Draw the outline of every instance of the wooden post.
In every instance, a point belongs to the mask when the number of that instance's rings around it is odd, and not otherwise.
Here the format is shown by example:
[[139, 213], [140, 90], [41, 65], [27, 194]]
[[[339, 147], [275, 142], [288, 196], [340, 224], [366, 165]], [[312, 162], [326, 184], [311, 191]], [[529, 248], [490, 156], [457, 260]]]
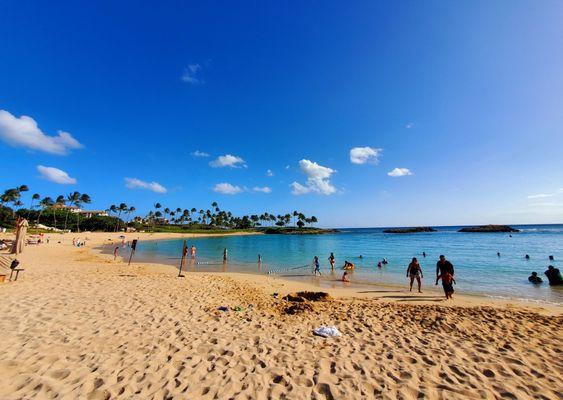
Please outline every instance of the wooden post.
[[185, 258], [187, 254], [187, 242], [185, 239], [183, 242], [182, 250], [182, 254], [179, 269], [178, 277], [184, 277], [184, 275], [182, 275], [182, 270], [185, 260]]
[[134, 239], [131, 244], [131, 251], [128, 263], [128, 265], [130, 265], [132, 257], [136, 249], [137, 244], [138, 240], [136, 239]]

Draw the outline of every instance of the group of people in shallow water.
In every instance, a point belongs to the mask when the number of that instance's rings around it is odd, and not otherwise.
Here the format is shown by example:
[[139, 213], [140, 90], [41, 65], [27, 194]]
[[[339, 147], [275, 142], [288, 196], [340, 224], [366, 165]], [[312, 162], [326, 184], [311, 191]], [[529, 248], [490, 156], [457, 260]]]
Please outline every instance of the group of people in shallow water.
[[[444, 255], [440, 255], [436, 265], [436, 286], [441, 281], [446, 299], [452, 299], [454, 291], [453, 285], [457, 285], [454, 275], [454, 266]], [[422, 294], [422, 286], [423, 272], [421, 266], [416, 257], [413, 257], [407, 268], [406, 275], [410, 280], [409, 289], [411, 292], [415, 281], [417, 282], [418, 292]], [[559, 269], [554, 267], [553, 265], [549, 265], [547, 270], [544, 273], [548, 280], [550, 285], [563, 285], [563, 278]], [[356, 265], [346, 259], [342, 268], [344, 271], [340, 280], [343, 282], [350, 282], [350, 272], [354, 270]], [[321, 275], [319, 259], [316, 255], [313, 261], [313, 273], [316, 275]], [[533, 272], [528, 279], [531, 283], [540, 284], [544, 281], [538, 276], [537, 272]], [[328, 260], [332, 270], [334, 270], [336, 261], [334, 254], [331, 252]], [[377, 267], [381, 269], [383, 265], [388, 264], [385, 258], [377, 263]], [[529, 255], [526, 255], [525, 259], [530, 259]], [[423, 251], [423, 258], [427, 254]], [[550, 260], [553, 261], [553, 256], [550, 256]], [[361, 255], [357, 258], [364, 259]], [[499, 257], [501, 253], [496, 253]]]
[[[547, 270], [543, 273], [548, 279], [549, 285], [554, 286], [563, 285], [563, 278], [559, 269], [554, 267], [553, 265], [549, 265]], [[528, 281], [534, 284], [539, 284], [543, 283], [542, 278], [538, 276], [537, 272], [533, 271], [528, 278]]]
[[[457, 283], [454, 278], [454, 268], [452, 263], [446, 259], [444, 255], [440, 255], [436, 265], [436, 286], [441, 279], [445, 295], [447, 299], [451, 299], [454, 292], [453, 285]], [[416, 257], [413, 257], [407, 268], [406, 275], [410, 280], [410, 292], [416, 279], [418, 287], [418, 292], [422, 294], [422, 285], [423, 271]], [[344, 270], [341, 280], [343, 282], [350, 282], [349, 275], [355, 268], [355, 264], [345, 259], [342, 269]], [[313, 260], [313, 275], [321, 275], [319, 258], [316, 255]], [[331, 252], [328, 261], [333, 271], [336, 263], [334, 253]], [[389, 263], [385, 258], [378, 262], [377, 267], [380, 268]], [[426, 252], [422, 255], [426, 258]], [[363, 259], [361, 255], [358, 258]]]

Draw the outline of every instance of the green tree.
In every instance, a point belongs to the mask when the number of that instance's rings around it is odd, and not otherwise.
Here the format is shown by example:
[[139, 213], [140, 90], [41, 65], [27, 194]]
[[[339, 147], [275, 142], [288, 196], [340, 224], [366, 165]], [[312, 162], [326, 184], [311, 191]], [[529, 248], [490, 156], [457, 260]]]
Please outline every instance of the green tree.
[[42, 199], [39, 201], [40, 211], [37, 217], [36, 224], [39, 224], [41, 216], [45, 209], [46, 209], [53, 206], [54, 205], [54, 201], [50, 197], [46, 197]]
[[29, 216], [31, 211], [34, 207], [34, 201], [40, 199], [40, 195], [36, 193], [34, 195], [33, 193], [31, 200], [30, 205], [27, 216], [27, 219], [29, 219]]

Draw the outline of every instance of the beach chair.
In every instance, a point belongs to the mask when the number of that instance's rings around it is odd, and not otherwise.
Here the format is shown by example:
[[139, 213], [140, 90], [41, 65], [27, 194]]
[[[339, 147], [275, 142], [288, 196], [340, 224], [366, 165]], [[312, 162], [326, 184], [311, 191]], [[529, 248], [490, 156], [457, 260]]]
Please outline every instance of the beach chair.
[[18, 279], [19, 274], [22, 270], [23, 271], [25, 270], [21, 268], [17, 268], [19, 264], [19, 261], [16, 259], [14, 259], [11, 264], [10, 267], [10, 275], [9, 280], [12, 281], [12, 278], [15, 271], [15, 277], [14, 281], [17, 281]]

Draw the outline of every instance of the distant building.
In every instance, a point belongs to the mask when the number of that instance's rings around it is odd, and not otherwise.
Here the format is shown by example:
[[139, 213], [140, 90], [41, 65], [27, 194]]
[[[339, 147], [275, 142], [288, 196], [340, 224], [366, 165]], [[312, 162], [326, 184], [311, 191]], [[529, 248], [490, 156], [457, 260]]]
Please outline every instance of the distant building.
[[79, 208], [75, 207], [70, 209], [70, 212], [77, 214], [79, 214], [83, 217], [86, 218], [90, 218], [93, 216], [108, 216], [107, 212], [103, 210], [83, 210]]
[[93, 216], [108, 216], [108, 213], [104, 210], [84, 210], [78, 207], [74, 206], [69, 206], [62, 204], [55, 204], [52, 208], [68, 210], [72, 213], [79, 214], [83, 217], [86, 218], [90, 218]]

